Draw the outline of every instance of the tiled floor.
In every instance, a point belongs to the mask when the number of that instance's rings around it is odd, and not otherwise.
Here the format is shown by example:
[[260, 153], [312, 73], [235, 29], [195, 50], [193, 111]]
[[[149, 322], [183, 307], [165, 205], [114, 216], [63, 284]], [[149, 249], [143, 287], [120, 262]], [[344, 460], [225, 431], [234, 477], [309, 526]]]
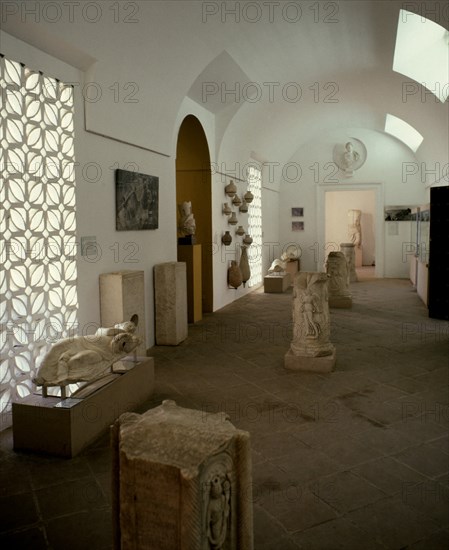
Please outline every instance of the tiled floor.
[[[383, 549], [432, 550], [447, 549], [449, 540], [448, 439], [448, 323], [427, 318], [427, 311], [407, 280], [373, 280], [366, 276], [351, 286], [354, 302], [353, 310], [332, 310], [332, 339], [337, 349], [337, 366], [332, 374], [290, 373], [283, 368], [283, 357], [290, 343], [291, 294], [265, 294], [259, 290], [214, 314], [206, 315], [202, 322], [189, 327], [189, 339], [178, 347], [155, 347], [152, 351], [156, 361], [156, 392], [145, 408], [153, 407], [168, 397], [181, 405], [211, 412], [225, 410], [236, 426], [251, 432], [253, 455], [253, 495], [256, 550], [378, 550]], [[111, 548], [110, 487], [110, 460], [107, 435], [72, 461], [12, 452], [11, 430], [0, 433], [1, 471], [1, 548], [100, 549]]]

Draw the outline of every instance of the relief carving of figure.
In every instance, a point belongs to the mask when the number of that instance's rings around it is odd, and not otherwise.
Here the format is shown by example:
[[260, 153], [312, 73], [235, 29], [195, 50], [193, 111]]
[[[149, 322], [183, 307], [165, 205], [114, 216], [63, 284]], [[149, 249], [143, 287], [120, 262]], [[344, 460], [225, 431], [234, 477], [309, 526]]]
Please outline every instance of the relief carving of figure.
[[295, 276], [293, 288], [293, 322], [294, 332], [290, 351], [295, 355], [300, 355], [316, 357], [329, 355], [333, 353], [334, 348], [330, 341], [330, 322], [328, 300], [328, 275], [323, 272], [300, 272]]
[[230, 513], [230, 500], [231, 484], [226, 474], [220, 473], [215, 473], [209, 481], [209, 499], [207, 509], [207, 536], [211, 550], [220, 550], [225, 542], [228, 529], [228, 521]]
[[358, 152], [354, 150], [352, 142], [347, 142], [345, 145], [345, 150], [342, 155], [341, 162], [342, 167], [345, 172], [352, 173], [353, 169], [353, 165], [359, 160], [360, 156]]
[[318, 338], [321, 331], [319, 323], [314, 320], [314, 314], [319, 312], [319, 299], [318, 295], [307, 290], [302, 294], [300, 296], [300, 301], [301, 303], [300, 308], [303, 313], [305, 333], [305, 337], [314, 339]]

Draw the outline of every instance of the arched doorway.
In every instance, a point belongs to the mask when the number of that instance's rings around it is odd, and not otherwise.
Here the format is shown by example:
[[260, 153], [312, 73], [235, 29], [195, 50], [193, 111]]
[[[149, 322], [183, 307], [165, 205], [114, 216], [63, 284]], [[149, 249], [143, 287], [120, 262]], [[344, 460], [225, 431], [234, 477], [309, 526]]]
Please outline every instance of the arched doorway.
[[[198, 284], [201, 279], [201, 306], [202, 312], [213, 312], [213, 279], [212, 256], [212, 225], [211, 202], [211, 169], [209, 149], [205, 133], [201, 124], [195, 116], [189, 114], [182, 122], [178, 135], [176, 159], [176, 193], [177, 223], [180, 219], [179, 206], [185, 201], [191, 201], [196, 224], [196, 243], [201, 246], [201, 266], [196, 265], [194, 260], [191, 268], [194, 280], [188, 281], [189, 322], [199, 321], [198, 312], [193, 314], [193, 293], [198, 291]], [[185, 247], [182, 251], [178, 246], [178, 261], [185, 261]]]

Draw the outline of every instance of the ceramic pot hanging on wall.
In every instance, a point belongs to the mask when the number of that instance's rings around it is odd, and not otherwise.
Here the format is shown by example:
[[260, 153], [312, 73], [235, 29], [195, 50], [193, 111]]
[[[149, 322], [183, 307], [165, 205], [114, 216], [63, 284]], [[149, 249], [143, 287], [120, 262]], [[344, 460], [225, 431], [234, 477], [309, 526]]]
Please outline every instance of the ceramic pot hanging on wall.
[[232, 179], [230, 182], [226, 187], [225, 185], [225, 193], [230, 197], [234, 197], [237, 191], [237, 188]]
[[229, 231], [225, 231], [225, 233], [222, 237], [222, 243], [226, 246], [230, 245], [232, 242], [232, 236], [231, 236]]
[[243, 226], [239, 225], [236, 231], [236, 234], [239, 236], [241, 236], [245, 234], [245, 230], [244, 230]]
[[239, 211], [242, 213], [247, 213], [248, 211], [248, 205], [246, 201], [244, 200], [243, 199], [241, 206], [240, 204]]
[[232, 212], [232, 210], [229, 205], [228, 202], [226, 202], [223, 204], [223, 208], [222, 210], [223, 214], [228, 215], [230, 215]]
[[242, 276], [243, 287], [244, 286], [245, 286], [247, 281], [251, 278], [251, 274], [248, 257], [247, 252], [247, 247], [242, 245], [241, 250], [240, 265], [240, 269]]
[[240, 198], [236, 193], [235, 195], [232, 202], [234, 205], [238, 207], [239, 206], [242, 204], [242, 200]]
[[242, 241], [243, 241], [244, 244], [248, 246], [252, 244], [253, 240], [251, 236], [248, 234], [246, 234]]
[[228, 285], [233, 288], [237, 289], [242, 283], [242, 274], [240, 268], [237, 263], [236, 261], [232, 260], [231, 265], [228, 269]]
[[254, 197], [254, 196], [249, 189], [244, 195], [244, 199], [247, 203], [251, 203], [253, 201]]
[[236, 225], [238, 222], [238, 218], [237, 220], [236, 214], [237, 213], [233, 212], [232, 213], [228, 220], [228, 223], [232, 225]]

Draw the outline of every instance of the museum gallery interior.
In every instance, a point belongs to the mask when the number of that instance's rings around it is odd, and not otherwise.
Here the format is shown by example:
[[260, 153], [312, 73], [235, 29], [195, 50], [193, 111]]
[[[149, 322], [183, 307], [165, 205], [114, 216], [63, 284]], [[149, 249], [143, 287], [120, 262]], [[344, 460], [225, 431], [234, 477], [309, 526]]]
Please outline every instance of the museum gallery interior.
[[448, 2], [351, 1], [69, 1], [2, 1], [0, 22], [0, 488], [0, 546], [13, 549], [284, 550], [440, 550], [449, 543], [448, 429], [449, 203], [449, 6]]

